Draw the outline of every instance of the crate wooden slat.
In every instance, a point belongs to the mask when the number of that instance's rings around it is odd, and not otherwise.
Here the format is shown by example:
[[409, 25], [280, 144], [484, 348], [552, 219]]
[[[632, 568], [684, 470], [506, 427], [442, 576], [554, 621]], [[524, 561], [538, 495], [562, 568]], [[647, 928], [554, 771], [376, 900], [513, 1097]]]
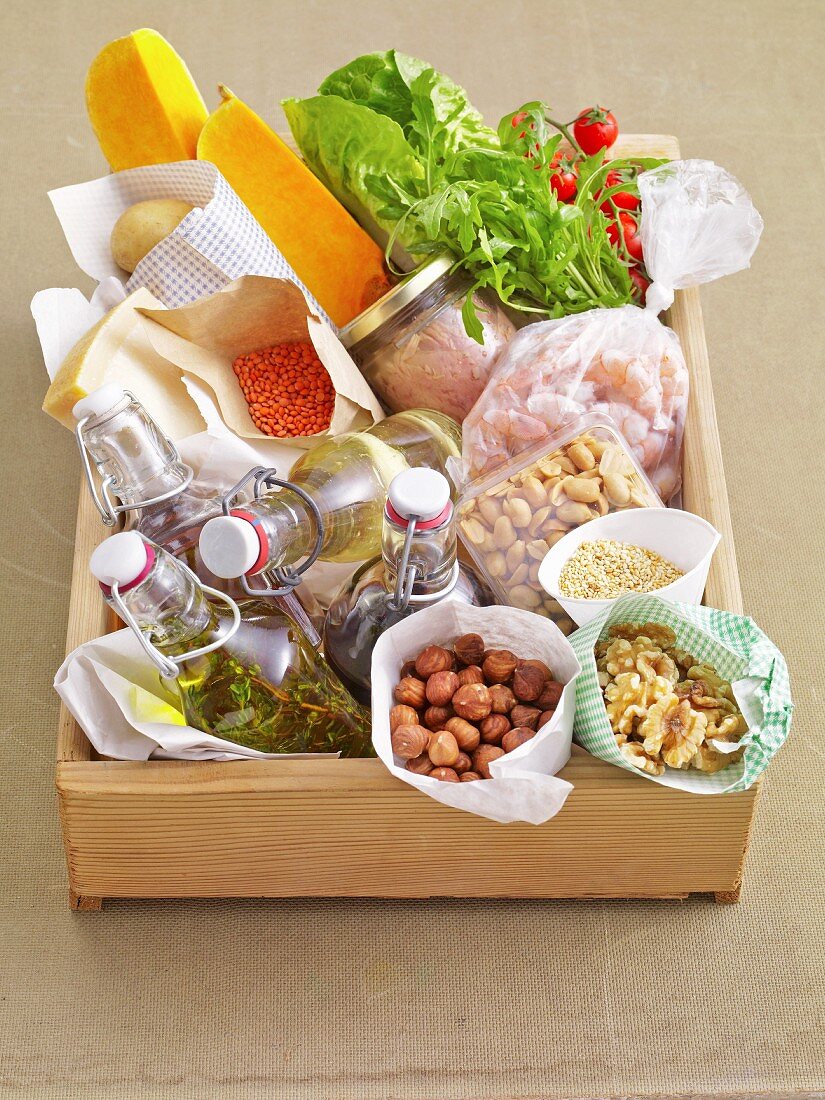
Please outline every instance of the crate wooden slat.
[[[94, 910], [105, 897], [317, 896], [414, 897], [440, 896], [575, 897], [679, 897], [706, 891], [721, 901], [737, 900], [758, 787], [734, 795], [703, 797], [664, 788], [592, 758], [577, 747], [562, 773], [575, 787], [560, 815], [541, 826], [501, 825], [444, 807], [390, 776], [378, 760], [199, 762], [120, 762], [97, 760], [82, 730], [63, 707], [58, 730], [57, 787], [73, 907]], [[709, 519], [725, 536], [711, 567], [705, 598], [710, 605], [741, 612], [741, 597], [698, 291], [679, 291], [668, 320], [680, 338], [691, 373], [691, 394], [685, 435], [684, 506]], [[87, 567], [88, 557], [104, 533], [85, 490], [80, 490], [67, 650], [113, 626]], [[679, 156], [675, 137], [644, 135], [620, 138], [615, 155]], [[483, 862], [466, 854], [483, 850]]]

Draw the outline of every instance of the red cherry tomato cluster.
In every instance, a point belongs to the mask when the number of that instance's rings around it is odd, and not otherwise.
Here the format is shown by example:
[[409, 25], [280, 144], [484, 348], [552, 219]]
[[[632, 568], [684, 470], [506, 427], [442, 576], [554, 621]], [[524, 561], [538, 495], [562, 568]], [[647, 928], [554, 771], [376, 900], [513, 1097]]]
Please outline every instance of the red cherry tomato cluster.
[[[572, 156], [557, 152], [550, 163], [549, 186], [560, 203], [572, 203], [577, 194], [579, 163], [582, 158], [610, 148], [616, 141], [619, 131], [615, 116], [607, 109], [598, 106], [585, 109], [571, 123], [563, 124], [547, 120], [558, 128], [576, 149]], [[643, 268], [644, 257], [639, 232], [640, 200], [635, 190], [619, 190], [607, 196], [599, 207], [608, 220], [607, 236], [621, 257], [629, 262], [629, 274], [635, 288], [634, 295], [643, 304], [649, 282]], [[606, 175], [602, 190], [612, 189], [632, 181], [632, 174], [611, 169]], [[512, 116], [511, 123], [513, 129], [519, 129], [529, 116], [528, 111], [519, 111]], [[525, 157], [532, 160], [535, 155], [531, 147], [524, 152]], [[528, 137], [527, 130], [523, 128], [517, 136], [521, 139]], [[530, 122], [529, 129], [536, 131], [536, 122]], [[602, 191], [597, 191], [594, 198], [598, 201]], [[540, 169], [542, 164], [536, 163], [535, 168]], [[536, 143], [536, 152], [542, 147]]]

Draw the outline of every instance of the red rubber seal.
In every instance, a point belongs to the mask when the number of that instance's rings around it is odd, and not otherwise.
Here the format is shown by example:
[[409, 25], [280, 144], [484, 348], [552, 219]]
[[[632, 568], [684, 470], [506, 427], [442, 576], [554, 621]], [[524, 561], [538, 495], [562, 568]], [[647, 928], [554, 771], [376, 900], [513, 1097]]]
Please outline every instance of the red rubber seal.
[[247, 511], [240, 509], [234, 509], [229, 512], [232, 517], [240, 518], [251, 524], [254, 529], [258, 539], [260, 550], [258, 558], [252, 567], [246, 572], [245, 576], [251, 576], [263, 569], [269, 559], [269, 542], [261, 526], [260, 520]]
[[[448, 502], [442, 512], [437, 516], [429, 520], [420, 520], [416, 521], [416, 530], [430, 530], [441, 526], [451, 518], [453, 509], [452, 502]], [[386, 507], [386, 514], [396, 525], [402, 528], [408, 527], [410, 521], [406, 518], [399, 515], [392, 506], [389, 500], [387, 500]]]
[[[131, 590], [144, 580], [151, 570], [155, 563], [156, 555], [153, 547], [147, 543], [143, 543], [146, 553], [146, 562], [140, 573], [131, 581], [126, 584], [119, 587], [119, 593], [122, 594]], [[111, 596], [111, 587], [103, 582], [99, 582], [99, 587], [106, 596]]]

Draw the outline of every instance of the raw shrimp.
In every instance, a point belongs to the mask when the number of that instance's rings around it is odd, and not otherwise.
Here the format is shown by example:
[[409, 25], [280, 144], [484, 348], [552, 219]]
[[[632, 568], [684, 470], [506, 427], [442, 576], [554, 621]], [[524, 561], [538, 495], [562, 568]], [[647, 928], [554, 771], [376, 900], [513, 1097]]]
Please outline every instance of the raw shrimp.
[[601, 412], [611, 417], [666, 503], [680, 486], [680, 454], [688, 396], [688, 371], [676, 336], [650, 313], [631, 305], [614, 309], [600, 309], [569, 317], [532, 324], [516, 334], [499, 358], [487, 386], [464, 423], [463, 470], [466, 479], [499, 465], [546, 435], [572, 424], [586, 412]]

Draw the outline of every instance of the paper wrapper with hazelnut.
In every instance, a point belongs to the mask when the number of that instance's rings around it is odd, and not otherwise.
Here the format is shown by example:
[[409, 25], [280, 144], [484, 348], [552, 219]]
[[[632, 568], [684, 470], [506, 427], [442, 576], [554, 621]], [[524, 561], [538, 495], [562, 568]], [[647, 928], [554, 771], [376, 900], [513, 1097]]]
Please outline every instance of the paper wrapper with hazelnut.
[[[789, 733], [792, 711], [788, 673], [782, 654], [751, 619], [704, 606], [670, 603], [652, 595], [627, 595], [572, 635], [570, 640], [583, 668], [577, 682], [574, 739], [593, 755], [660, 784], [699, 794], [725, 793], [747, 789], [760, 776]], [[688, 678], [681, 679], [686, 666], [692, 666]]]
[[[556, 775], [570, 757], [575, 699], [575, 680], [581, 667], [568, 641], [552, 622], [528, 612], [501, 606], [478, 608], [447, 601], [420, 611], [392, 627], [378, 641], [372, 659], [372, 732], [375, 751], [393, 775], [440, 802], [503, 823], [518, 821], [540, 824], [559, 812], [573, 786]], [[450, 647], [455, 639], [468, 634], [479, 634], [489, 650], [508, 650], [522, 658], [544, 662], [564, 687], [551, 718], [523, 743], [515, 730], [511, 742], [515, 747], [499, 756], [491, 743], [481, 747], [493, 750], [487, 766], [491, 778], [473, 782], [449, 782], [410, 770], [403, 759], [393, 756], [389, 711], [397, 704], [393, 694], [404, 667], [430, 645]], [[446, 669], [430, 691], [435, 703], [423, 696], [424, 685], [419, 681], [422, 697], [415, 700], [421, 713], [426, 703], [438, 707], [439, 689], [452, 690], [457, 684], [443, 678], [459, 676]], [[406, 729], [412, 747], [425, 740], [426, 730]], [[459, 688], [471, 700], [475, 677], [470, 673]], [[445, 737], [445, 750], [455, 751], [455, 746]], [[527, 715], [527, 704], [519, 708]]]

